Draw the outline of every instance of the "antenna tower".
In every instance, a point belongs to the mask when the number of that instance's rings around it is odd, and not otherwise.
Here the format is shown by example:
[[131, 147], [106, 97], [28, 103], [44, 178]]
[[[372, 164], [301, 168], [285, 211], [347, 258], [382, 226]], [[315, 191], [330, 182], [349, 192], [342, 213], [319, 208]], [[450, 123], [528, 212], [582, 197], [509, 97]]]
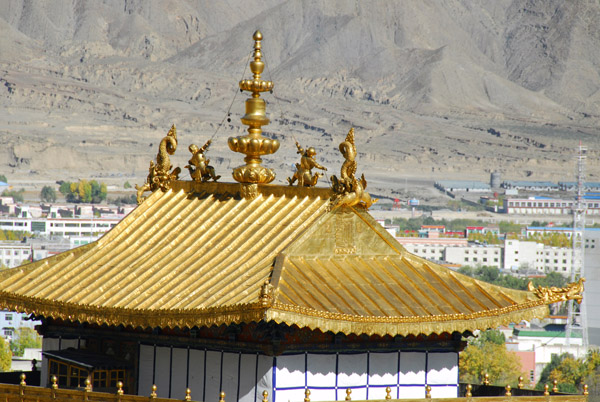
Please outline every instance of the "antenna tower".
[[[585, 161], [588, 147], [582, 146], [580, 141], [578, 152], [576, 178], [577, 176], [576, 189], [576, 196], [573, 205], [572, 211], [573, 215], [572, 249], [571, 282], [575, 282], [581, 277], [585, 277], [584, 264], [584, 254], [585, 248], [584, 241], [585, 227], [586, 205], [584, 201], [585, 187]], [[576, 305], [573, 300], [568, 301], [568, 310], [566, 330], [566, 344], [568, 347], [571, 343], [571, 338], [575, 337], [575, 333], [579, 332], [584, 350], [587, 350], [588, 342], [588, 338], [586, 308], [586, 297], [584, 297], [580, 305]]]

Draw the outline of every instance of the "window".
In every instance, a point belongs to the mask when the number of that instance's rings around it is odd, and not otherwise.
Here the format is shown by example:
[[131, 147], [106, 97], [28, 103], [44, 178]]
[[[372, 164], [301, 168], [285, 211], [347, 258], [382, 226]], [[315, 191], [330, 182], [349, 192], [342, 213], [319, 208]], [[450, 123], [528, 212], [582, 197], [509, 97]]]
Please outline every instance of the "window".
[[119, 381], [125, 383], [125, 370], [111, 370], [110, 373], [109, 371], [110, 375], [109, 387], [116, 388]]
[[12, 321], [13, 317], [12, 314], [5, 314], [5, 320], [8, 321]]
[[6, 337], [12, 337], [13, 335], [13, 329], [9, 328], [4, 328], [3, 331], [3, 335]]
[[52, 378], [52, 374], [56, 376], [58, 380], [58, 385], [63, 387], [67, 386], [68, 382], [68, 366], [64, 363], [59, 362], [54, 360], [50, 360], [50, 366], [49, 368], [50, 374], [49, 378]]
[[107, 376], [108, 372], [104, 370], [98, 370], [93, 372], [93, 388], [106, 388], [107, 386]]
[[75, 388], [80, 387], [85, 387], [85, 381], [88, 376], [88, 372], [82, 369], [75, 366], [69, 366], [70, 370], [69, 381], [69, 387]]

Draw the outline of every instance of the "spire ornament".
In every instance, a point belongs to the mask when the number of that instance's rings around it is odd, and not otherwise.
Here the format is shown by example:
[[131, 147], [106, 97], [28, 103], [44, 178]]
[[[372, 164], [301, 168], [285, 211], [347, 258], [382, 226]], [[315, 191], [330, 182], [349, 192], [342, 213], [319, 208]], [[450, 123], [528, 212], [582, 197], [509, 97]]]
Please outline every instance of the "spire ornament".
[[233, 169], [233, 179], [241, 183], [253, 185], [269, 183], [275, 179], [275, 171], [261, 165], [261, 155], [271, 154], [277, 151], [279, 147], [279, 141], [266, 138], [262, 136], [262, 126], [268, 124], [269, 120], [266, 116], [266, 102], [260, 98], [260, 93], [273, 90], [273, 82], [262, 80], [261, 75], [265, 66], [262, 60], [261, 41], [263, 37], [259, 30], [252, 35], [255, 41], [253, 59], [249, 64], [254, 78], [240, 81], [239, 85], [240, 91], [249, 91], [253, 94], [245, 101], [245, 115], [241, 118], [241, 122], [249, 127], [247, 136], [233, 137], [228, 138], [228, 145], [232, 151], [245, 154], [245, 165]]

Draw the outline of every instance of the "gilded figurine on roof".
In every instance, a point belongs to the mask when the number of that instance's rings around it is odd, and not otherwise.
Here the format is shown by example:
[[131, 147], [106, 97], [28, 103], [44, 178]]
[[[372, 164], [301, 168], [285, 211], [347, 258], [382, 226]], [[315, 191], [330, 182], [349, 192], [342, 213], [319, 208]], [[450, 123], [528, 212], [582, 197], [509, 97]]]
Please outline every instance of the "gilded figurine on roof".
[[205, 182], [211, 179], [216, 182], [221, 177], [220, 175], [216, 175], [214, 167], [209, 165], [211, 159], [205, 158], [205, 153], [208, 149], [212, 140], [208, 140], [201, 148], [194, 144], [189, 145], [189, 150], [192, 154], [192, 156], [185, 168], [189, 169], [190, 177], [197, 182]]
[[367, 183], [363, 173], [359, 181], [355, 176], [357, 168], [356, 157], [357, 153], [355, 145], [354, 132], [354, 128], [351, 128], [347, 135], [345, 140], [339, 145], [339, 149], [345, 160], [342, 165], [339, 179], [334, 174], [331, 178], [332, 182], [332, 188], [335, 194], [333, 199], [334, 205], [354, 206], [359, 204], [369, 208], [373, 203], [370, 196], [366, 191]]
[[304, 150], [296, 140], [297, 153], [301, 155], [301, 161], [295, 165], [296, 169], [293, 176], [287, 179], [290, 186], [293, 185], [296, 180], [299, 186], [306, 186], [311, 187], [316, 185], [319, 178], [323, 176], [321, 172], [312, 173], [312, 168], [320, 169], [326, 172], [327, 168], [319, 164], [315, 159], [316, 151], [313, 147], [309, 147], [308, 149]]
[[150, 160], [149, 173], [145, 183], [141, 186], [136, 185], [137, 195], [137, 201], [139, 205], [144, 200], [143, 193], [147, 191], [155, 191], [158, 189], [165, 191], [169, 189], [172, 181], [177, 180], [182, 168], [178, 167], [174, 169], [170, 161], [169, 155], [173, 155], [177, 148], [177, 132], [174, 123], [166, 136], [161, 140], [158, 153], [156, 159], [156, 164]]

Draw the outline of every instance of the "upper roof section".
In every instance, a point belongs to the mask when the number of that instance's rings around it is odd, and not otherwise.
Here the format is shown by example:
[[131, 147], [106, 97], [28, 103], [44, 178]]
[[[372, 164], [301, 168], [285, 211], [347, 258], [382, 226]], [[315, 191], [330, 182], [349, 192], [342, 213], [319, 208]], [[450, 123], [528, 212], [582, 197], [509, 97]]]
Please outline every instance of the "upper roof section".
[[[192, 154], [188, 167], [192, 181], [177, 180], [182, 168], [173, 168], [169, 158], [178, 148], [177, 132], [174, 125], [160, 143], [156, 161], [151, 161], [147, 181], [137, 188], [140, 205], [98, 241], [44, 260], [0, 272], [0, 308], [71, 321], [139, 327], [166, 327], [177, 328], [269, 321], [346, 334], [410, 335], [471, 331], [547, 315], [547, 303], [581, 297], [582, 282], [563, 289], [530, 288], [528, 292], [506, 289], [471, 279], [409, 253], [366, 212], [372, 202], [364, 175], [357, 179], [356, 147], [353, 128], [338, 147], [344, 158], [339, 177], [331, 176], [332, 188], [314, 188], [321, 175], [311, 170], [324, 169], [315, 159], [315, 149], [297, 147], [301, 157], [289, 186], [269, 185], [275, 172], [261, 165], [261, 155], [275, 152], [280, 143], [261, 137], [261, 126], [268, 123], [260, 93], [272, 89], [272, 83], [262, 80], [261, 33], [256, 32], [252, 67], [253, 79], [240, 81], [240, 89], [252, 91], [242, 122], [249, 126], [247, 136], [228, 139], [231, 149], [244, 153], [246, 165], [234, 169], [233, 176], [239, 183], [221, 183], [204, 155], [210, 145], [188, 147]], [[143, 194], [147, 191], [153, 192], [144, 200]]]
[[331, 199], [334, 192], [330, 189], [259, 185], [253, 198], [244, 197], [239, 183], [202, 183], [175, 181], [167, 192], [158, 190], [98, 241], [28, 265], [0, 272], [0, 307], [42, 316], [82, 322], [139, 327], [189, 327], [272, 320], [301, 327], [346, 333], [390, 335], [426, 334], [482, 329], [547, 315], [547, 304], [567, 298], [579, 298], [583, 287], [564, 289], [532, 289], [528, 292], [505, 289], [466, 277], [409, 253], [362, 208], [335, 205]]

